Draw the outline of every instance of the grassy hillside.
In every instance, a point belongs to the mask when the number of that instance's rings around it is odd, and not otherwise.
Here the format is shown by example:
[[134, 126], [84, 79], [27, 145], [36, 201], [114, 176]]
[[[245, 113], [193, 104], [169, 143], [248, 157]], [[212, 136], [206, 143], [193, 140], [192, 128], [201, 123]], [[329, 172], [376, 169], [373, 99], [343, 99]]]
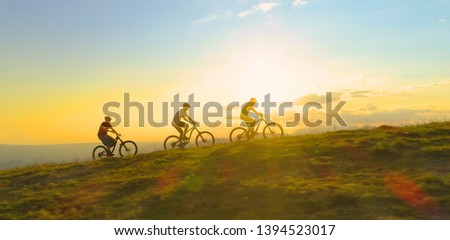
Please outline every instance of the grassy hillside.
[[223, 144], [207, 148], [193, 148], [182, 150], [161, 151], [137, 156], [129, 159], [111, 158], [106, 160], [56, 165], [45, 165], [0, 171], [0, 219], [450, 219], [450, 122], [393, 129], [381, 129], [334, 132], [317, 135], [305, 135], [272, 140], [257, 140], [244, 143]]

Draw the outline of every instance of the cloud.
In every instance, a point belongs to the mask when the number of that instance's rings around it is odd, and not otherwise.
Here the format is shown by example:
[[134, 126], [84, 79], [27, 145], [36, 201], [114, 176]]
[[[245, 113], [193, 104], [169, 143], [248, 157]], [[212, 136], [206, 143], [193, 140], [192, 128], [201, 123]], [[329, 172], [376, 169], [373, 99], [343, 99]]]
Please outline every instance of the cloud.
[[356, 94], [354, 95], [364, 94], [368, 94], [373, 92], [374, 91], [366, 90], [360, 90], [356, 91], [351, 91], [350, 94]]
[[310, 2], [307, 0], [293, 0], [292, 5], [296, 6], [305, 5], [306, 5]]
[[262, 3], [258, 5], [255, 6], [257, 6], [256, 8], [264, 12], [265, 13], [269, 12], [270, 11], [275, 7], [279, 4], [278, 3], [270, 2], [266, 2]]
[[396, 94], [400, 94], [408, 92], [413, 92], [421, 89], [433, 87], [439, 87], [450, 86], [450, 80], [445, 79], [438, 82], [431, 83], [419, 85], [412, 85], [400, 87], [399, 89], [392, 91], [392, 93]]
[[245, 11], [238, 14], [239, 17], [242, 18], [252, 13], [254, 11], [251, 10], [247, 10], [249, 11]]
[[[332, 102], [343, 101], [347, 101], [358, 98], [364, 98], [380, 96], [393, 95], [399, 94], [412, 93], [419, 90], [434, 87], [441, 87], [450, 86], [450, 80], [446, 79], [440, 81], [419, 85], [411, 85], [403, 86], [397, 89], [386, 91], [361, 90], [347, 89], [342, 89], [338, 91], [332, 92], [333, 96], [332, 97]], [[310, 94], [302, 96], [298, 98], [293, 101], [294, 105], [301, 106], [309, 102], [317, 102], [323, 104], [326, 102], [326, 96], [323, 92], [323, 94]]]
[[[297, 105], [301, 106], [309, 102], [316, 102], [322, 104], [326, 103], [326, 95], [324, 94], [307, 94], [309, 95], [305, 95], [297, 99], [293, 102], [295, 104], [293, 105]], [[341, 92], [332, 92], [332, 101], [335, 102], [340, 101], [342, 96], [345, 93]]]
[[[420, 96], [415, 93], [423, 89], [436, 88], [445, 88], [450, 86], [450, 79], [444, 79], [442, 80], [423, 84], [411, 85], [406, 85], [396, 89], [391, 89], [383, 91], [379, 91], [363, 89], [342, 89], [333, 93], [333, 107], [340, 101], [347, 101], [350, 103], [343, 107], [340, 114], [344, 120], [349, 126], [382, 125], [382, 124], [395, 125], [414, 124], [432, 121], [447, 121], [450, 116], [450, 110], [439, 106], [425, 105], [421, 104], [417, 106], [413, 105], [409, 101], [411, 97]], [[326, 101], [326, 97], [325, 93], [319, 93], [315, 94], [310, 94], [302, 96], [293, 101], [295, 107], [300, 108], [309, 102], [317, 102], [323, 105]], [[312, 119], [324, 119], [325, 109], [313, 110], [308, 113]], [[385, 100], [393, 97], [392, 105]], [[289, 122], [293, 119], [292, 114], [288, 114]], [[382, 109], [382, 106], [386, 106], [386, 102], [390, 109]], [[383, 100], [377, 103], [381, 99]], [[404, 100], [406, 100], [406, 106]]]
[[218, 15], [213, 15], [199, 19], [193, 21], [193, 23], [201, 23], [208, 22], [216, 20], [221, 16]]
[[359, 109], [360, 112], [375, 112], [379, 111], [378, 107], [377, 107], [372, 103], [370, 104], [369, 104], [364, 107]]
[[396, 89], [385, 91], [360, 90], [344, 89], [338, 92], [343, 100], [349, 100], [353, 98], [358, 98], [369, 97], [380, 96], [410, 93], [413, 93], [419, 90], [424, 89], [435, 87], [443, 87], [450, 86], [450, 79], [445, 79], [440, 81], [425, 84], [417, 85], [410, 85], [402, 86]]
[[245, 17], [251, 14], [258, 12], [262, 12], [265, 14], [266, 14], [280, 4], [273, 2], [265, 2], [255, 5], [249, 10], [238, 13], [238, 16], [241, 18]]
[[370, 104], [363, 108], [358, 111], [343, 111], [341, 114], [342, 118], [351, 126], [376, 125], [387, 124], [392, 125], [415, 124], [422, 122], [433, 121], [439, 121], [446, 120], [446, 116], [450, 113], [449, 111], [443, 111], [428, 109], [409, 109], [401, 108], [390, 110], [380, 110], [375, 106]]
[[344, 98], [348, 100], [348, 99], [355, 98], [363, 98], [372, 96], [377, 95], [379, 95], [380, 94], [374, 91], [368, 90], [358, 90], [356, 91], [347, 91], [342, 94], [346, 96]]
[[364, 98], [369, 96], [362, 94], [354, 94], [356, 95], [351, 95], [351, 98]]
[[[385, 94], [381, 92], [377, 92], [369, 90], [357, 90], [347, 89], [343, 89], [339, 91], [332, 92], [332, 100], [333, 102], [342, 101], [347, 101], [356, 98], [364, 98], [383, 94]], [[317, 102], [321, 104], [327, 103], [326, 102], [326, 95], [324, 94], [309, 94], [300, 97], [292, 102], [296, 105], [303, 105], [309, 102]]]
[[446, 79], [442, 80], [438, 82], [431, 84], [433, 86], [450, 86], [450, 80]]
[[442, 24], [446, 22], [446, 19], [444, 18], [440, 18], [442, 19], [439, 19], [438, 23]]

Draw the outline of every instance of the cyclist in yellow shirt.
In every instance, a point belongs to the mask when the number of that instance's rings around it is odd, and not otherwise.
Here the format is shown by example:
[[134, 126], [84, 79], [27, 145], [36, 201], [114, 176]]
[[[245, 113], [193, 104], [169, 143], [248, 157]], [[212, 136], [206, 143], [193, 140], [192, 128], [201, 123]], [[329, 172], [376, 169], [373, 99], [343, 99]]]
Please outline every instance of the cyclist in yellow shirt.
[[254, 98], [251, 98], [250, 101], [243, 105], [242, 109], [241, 110], [240, 119], [246, 122], [249, 128], [250, 135], [253, 137], [254, 136], [258, 134], [254, 131], [254, 127], [256, 123], [256, 120], [253, 118], [249, 116], [248, 117], [249, 112], [253, 112], [260, 116], [261, 117], [264, 115], [256, 110], [254, 107], [257, 102], [258, 101]]

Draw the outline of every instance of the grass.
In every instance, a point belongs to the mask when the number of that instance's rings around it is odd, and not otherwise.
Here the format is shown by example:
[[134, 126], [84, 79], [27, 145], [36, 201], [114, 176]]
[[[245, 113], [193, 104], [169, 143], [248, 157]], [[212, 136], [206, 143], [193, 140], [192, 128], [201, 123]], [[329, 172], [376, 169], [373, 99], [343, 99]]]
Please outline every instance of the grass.
[[317, 135], [303, 135], [270, 140], [256, 140], [248, 142], [217, 145], [213, 147], [163, 151], [140, 155], [130, 158], [111, 158], [100, 161], [53, 165], [43, 165], [0, 171], [0, 219], [450, 219], [450, 121], [386, 130], [381, 129], [333, 132]]

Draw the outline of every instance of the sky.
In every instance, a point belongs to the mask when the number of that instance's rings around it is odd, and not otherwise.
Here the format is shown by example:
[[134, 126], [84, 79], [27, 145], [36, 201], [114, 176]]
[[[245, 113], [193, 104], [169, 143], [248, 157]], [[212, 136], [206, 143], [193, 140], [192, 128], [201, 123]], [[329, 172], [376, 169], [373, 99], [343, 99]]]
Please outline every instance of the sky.
[[[252, 97], [262, 100], [269, 92], [273, 101], [295, 103], [290, 112], [301, 112], [302, 105], [309, 101], [322, 101], [326, 92], [335, 92], [336, 101], [348, 101], [340, 112], [348, 124], [355, 126], [385, 124], [399, 125], [448, 120], [450, 111], [450, 0], [410, 1], [403, 0], [375, 1], [326, 0], [220, 1], [118, 1], [110, 0], [50, 1], [0, 0], [0, 7], [0, 108], [3, 116], [0, 122], [0, 144], [47, 144], [93, 142], [98, 141], [96, 134], [104, 115], [102, 108], [105, 103], [113, 101], [121, 103], [117, 111], [123, 115], [124, 93], [129, 93], [131, 100], [142, 103], [153, 102], [156, 106], [153, 114], [156, 119], [162, 118], [161, 102], [170, 102], [177, 93], [184, 102], [191, 93], [202, 105], [214, 100], [223, 105], [236, 101], [243, 103]], [[137, 110], [132, 110], [131, 126], [126, 128], [122, 122], [116, 127], [124, 137], [139, 141], [162, 141], [167, 135], [177, 133], [171, 126], [156, 128], [147, 124], [142, 128], [138, 126]], [[210, 129], [219, 137], [226, 137], [231, 128], [221, 127]], [[203, 114], [197, 110], [194, 117], [200, 120]], [[321, 118], [324, 112], [316, 111], [314, 117]], [[169, 109], [169, 120], [174, 112]], [[289, 119], [277, 118], [281, 122]]]

